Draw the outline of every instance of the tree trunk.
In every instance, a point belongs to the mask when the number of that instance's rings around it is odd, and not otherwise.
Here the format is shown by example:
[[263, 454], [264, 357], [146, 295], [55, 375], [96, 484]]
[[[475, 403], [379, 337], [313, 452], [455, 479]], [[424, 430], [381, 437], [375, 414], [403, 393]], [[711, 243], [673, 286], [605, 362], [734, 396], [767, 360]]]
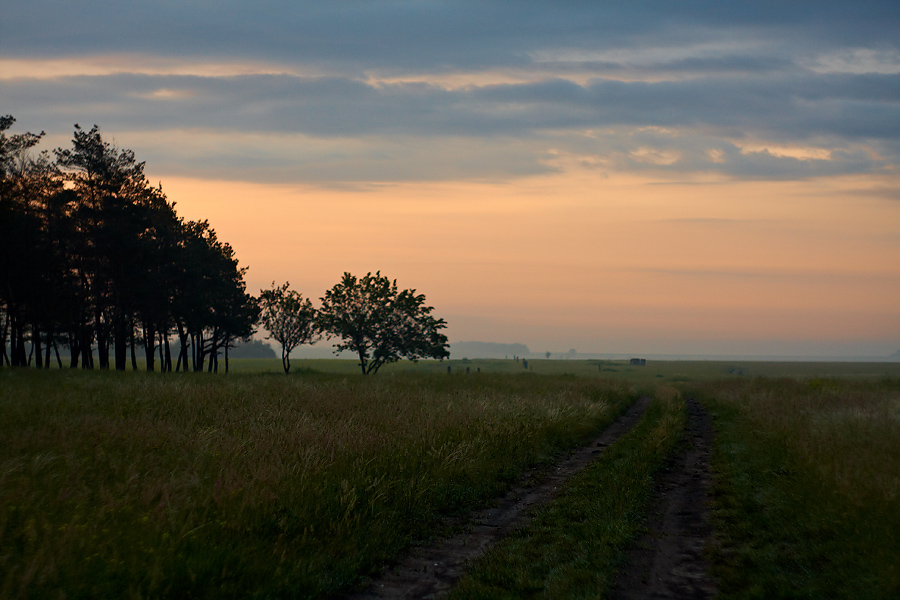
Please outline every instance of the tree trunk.
[[10, 345], [8, 362], [9, 366], [17, 366], [17, 360], [16, 337], [17, 333], [12, 313], [8, 309], [7, 318], [9, 329], [9, 345]]
[[146, 369], [149, 372], [154, 371], [155, 367], [156, 337], [156, 333], [152, 327], [145, 324], [143, 328]]
[[86, 325], [81, 332], [81, 339], [79, 343], [82, 354], [82, 369], [94, 369], [93, 350], [91, 345], [92, 340], [90, 327]]
[[123, 371], [126, 369], [128, 346], [127, 320], [118, 314], [115, 319], [113, 333], [113, 338], [115, 365], [115, 369]]
[[19, 322], [16, 318], [15, 325], [16, 348], [14, 354], [13, 366], [18, 366], [25, 367], [30, 363], [30, 359], [26, 353], [24, 334], [24, 329]]
[[8, 329], [9, 319], [8, 315], [6, 315], [2, 322], [2, 327], [0, 327], [0, 367], [1, 369], [4, 365], [9, 366], [9, 360], [6, 349], [6, 342]]
[[102, 309], [97, 308], [95, 312], [95, 320], [97, 344], [98, 356], [98, 367], [101, 369], [109, 369], [109, 344], [107, 328], [102, 316]]
[[136, 351], [135, 347], [136, 343], [135, 337], [135, 327], [133, 322], [130, 328], [130, 355], [132, 367], [132, 371], [138, 371], [138, 366], [136, 356]]
[[158, 334], [159, 338], [158, 342], [160, 367], [160, 372], [166, 372], [165, 347], [165, 341], [162, 330]]
[[202, 372], [205, 360], [203, 332], [201, 329], [192, 335], [193, 351], [194, 362], [193, 367], [194, 372]]
[[177, 327], [180, 344], [180, 350], [175, 369], [176, 372], [183, 368], [184, 372], [188, 372], [188, 334], [186, 333], [182, 324], [178, 323]]
[[70, 369], [74, 369], [78, 368], [80, 351], [78, 334], [74, 332], [70, 332], [69, 337], [70, 363], [69, 365]]
[[209, 357], [209, 361], [208, 372], [213, 373], [217, 373], [218, 363], [219, 337], [219, 332], [216, 328], [209, 343], [209, 348], [206, 353]]
[[10, 335], [10, 367], [16, 367], [20, 366], [19, 339], [19, 333], [17, 321], [15, 317], [15, 314], [12, 309], [9, 309], [8, 315]]
[[170, 345], [167, 334], [164, 339], [165, 357], [165, 362], [164, 360], [165, 367], [165, 371], [170, 373], [172, 370], [171, 356]]
[[366, 366], [367, 361], [362, 351], [358, 351], [360, 361], [359, 366], [361, 367], [362, 373], [363, 375], [367, 375], [368, 373]]
[[[41, 343], [41, 331], [37, 325], [32, 325], [32, 352], [35, 356], [35, 364], [36, 368], [41, 369], [43, 368], [43, 355]], [[29, 356], [29, 367], [31, 363], [31, 359]]]

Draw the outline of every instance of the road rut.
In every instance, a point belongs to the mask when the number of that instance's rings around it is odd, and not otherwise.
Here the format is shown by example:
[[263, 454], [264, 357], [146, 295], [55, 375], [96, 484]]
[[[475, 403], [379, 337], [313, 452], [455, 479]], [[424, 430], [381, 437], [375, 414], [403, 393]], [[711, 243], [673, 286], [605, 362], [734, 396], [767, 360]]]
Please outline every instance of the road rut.
[[709, 496], [710, 478], [709, 461], [713, 432], [711, 420], [701, 405], [693, 399], [687, 399], [688, 418], [685, 432], [686, 448], [673, 458], [657, 478], [646, 525], [648, 530], [630, 548], [626, 565], [617, 578], [611, 597], [618, 600], [671, 599], [699, 599], [714, 598], [717, 588], [710, 575], [706, 549], [712, 534], [709, 519]]
[[443, 597], [463, 574], [467, 564], [511, 531], [530, 520], [530, 509], [553, 499], [564, 482], [601, 454], [604, 449], [629, 430], [639, 421], [650, 402], [649, 397], [641, 397], [628, 411], [590, 443], [561, 462], [542, 480], [535, 485], [522, 485], [511, 490], [492, 507], [476, 513], [466, 531], [426, 547], [417, 548], [372, 580], [362, 589], [336, 597], [345, 600], [390, 599], [422, 599]]

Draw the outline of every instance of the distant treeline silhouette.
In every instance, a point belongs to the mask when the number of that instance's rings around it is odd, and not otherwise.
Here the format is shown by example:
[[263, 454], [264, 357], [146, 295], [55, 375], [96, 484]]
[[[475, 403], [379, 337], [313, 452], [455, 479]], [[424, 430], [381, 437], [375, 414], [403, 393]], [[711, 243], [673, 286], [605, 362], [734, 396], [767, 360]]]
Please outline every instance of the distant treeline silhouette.
[[138, 348], [142, 348], [147, 371], [154, 371], [158, 362], [162, 371], [217, 371], [220, 354], [228, 371], [229, 349], [253, 335], [260, 321], [281, 346], [284, 372], [290, 373], [290, 352], [299, 345], [313, 343], [324, 337], [337, 338], [336, 351], [354, 351], [363, 374], [375, 374], [382, 366], [400, 359], [449, 358], [445, 321], [431, 315], [433, 308], [413, 289], [399, 289], [395, 281], [377, 272], [359, 278], [349, 273], [323, 295], [319, 309], [286, 283], [261, 291], [257, 299], [246, 292], [245, 267], [239, 267], [231, 246], [219, 240], [207, 221], [187, 221], [179, 217], [159, 186], [151, 186], [131, 150], [120, 150], [104, 141], [96, 125], [87, 132], [76, 124], [71, 148], [32, 154], [44, 133], [5, 134], [16, 119], [0, 116], [0, 366], [49, 368], [53, 358], [62, 369], [61, 347], [69, 349], [69, 367], [110, 369], [110, 351], [116, 370], [138, 369]]
[[[189, 221], [179, 217], [160, 186], [152, 187], [131, 150], [120, 150], [103, 139], [96, 125], [88, 131], [76, 125], [71, 147], [37, 154], [32, 152], [44, 133], [5, 134], [16, 119], [4, 115], [0, 119], [0, 336], [0, 365], [49, 367], [53, 359], [62, 367], [61, 347], [68, 350], [67, 362], [71, 368], [111, 368], [110, 353], [116, 369], [138, 368], [137, 353], [141, 348], [147, 370], [184, 371], [218, 370], [218, 356], [224, 354], [227, 371], [228, 349], [237, 342], [250, 337], [259, 318], [258, 301], [246, 292], [245, 268], [239, 267], [231, 245], [219, 240], [207, 221]], [[168, 339], [177, 334], [179, 351], [174, 357]]]

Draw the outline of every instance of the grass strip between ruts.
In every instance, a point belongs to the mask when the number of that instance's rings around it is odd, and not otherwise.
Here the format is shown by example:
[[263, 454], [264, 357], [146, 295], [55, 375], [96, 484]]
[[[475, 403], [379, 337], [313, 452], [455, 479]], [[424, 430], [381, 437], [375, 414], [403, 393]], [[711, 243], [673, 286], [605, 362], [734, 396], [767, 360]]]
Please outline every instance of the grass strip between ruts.
[[654, 475], [681, 440], [686, 417], [685, 406], [679, 393], [671, 388], [660, 388], [638, 425], [609, 448], [594, 462], [573, 478], [555, 500], [536, 510], [532, 522], [512, 534], [478, 560], [470, 571], [451, 592], [452, 600], [490, 598], [597, 598], [610, 588], [629, 542], [635, 538], [642, 528], [642, 518], [651, 494]]

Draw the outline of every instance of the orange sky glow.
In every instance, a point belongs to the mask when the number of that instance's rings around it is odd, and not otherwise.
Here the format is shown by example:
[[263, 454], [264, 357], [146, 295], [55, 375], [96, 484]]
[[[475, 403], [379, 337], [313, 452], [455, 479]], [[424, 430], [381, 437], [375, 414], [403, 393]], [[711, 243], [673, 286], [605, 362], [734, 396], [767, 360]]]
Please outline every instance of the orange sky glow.
[[485, 340], [528, 343], [532, 350], [599, 352], [699, 353], [720, 351], [726, 343], [732, 353], [829, 353], [831, 344], [873, 341], [892, 347], [900, 336], [900, 204], [878, 194], [892, 183], [878, 178], [854, 176], [799, 182], [737, 182], [711, 177], [680, 183], [584, 170], [501, 183], [395, 183], [345, 190], [166, 177], [163, 188], [185, 218], [208, 218], [221, 237], [231, 243], [248, 272], [249, 291], [287, 280], [300, 292], [316, 300], [347, 271], [358, 274], [376, 270], [424, 293], [437, 313], [447, 319], [450, 341]]
[[285, 281], [316, 302], [347, 271], [359, 276], [377, 271], [423, 293], [446, 321], [449, 340], [528, 344], [531, 351], [680, 356], [887, 357], [900, 350], [900, 3], [877, 0], [848, 11], [846, 2], [817, 2], [814, 9], [795, 3], [696, 3], [320, 2], [272, 0], [256, 3], [121, 3], [11, 0], [0, 19], [0, 106], [16, 119], [14, 131], [47, 131], [41, 150], [69, 146], [74, 123], [100, 126], [105, 140], [134, 152], [153, 184], [160, 183], [182, 217], [207, 220], [246, 266], [249, 292]]

